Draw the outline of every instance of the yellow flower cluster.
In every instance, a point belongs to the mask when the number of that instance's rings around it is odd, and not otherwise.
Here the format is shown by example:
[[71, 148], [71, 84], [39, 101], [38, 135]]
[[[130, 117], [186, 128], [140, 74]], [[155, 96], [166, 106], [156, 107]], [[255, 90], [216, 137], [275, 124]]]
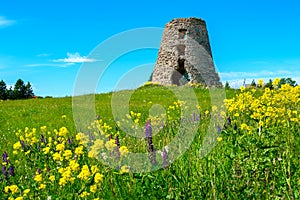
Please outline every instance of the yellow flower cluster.
[[[226, 107], [229, 114], [236, 123], [240, 122], [240, 129], [250, 131], [251, 133], [252, 127], [267, 127], [279, 125], [288, 126], [294, 122], [299, 124], [300, 116], [298, 112], [300, 104], [300, 86], [293, 87], [287, 84], [281, 86], [278, 90], [270, 90], [269, 88], [265, 88], [262, 95], [257, 94], [260, 93], [254, 89], [250, 91], [245, 90], [231, 99], [225, 100]], [[247, 124], [247, 119], [253, 119], [251, 124]], [[274, 85], [278, 84], [278, 80], [274, 80]]]

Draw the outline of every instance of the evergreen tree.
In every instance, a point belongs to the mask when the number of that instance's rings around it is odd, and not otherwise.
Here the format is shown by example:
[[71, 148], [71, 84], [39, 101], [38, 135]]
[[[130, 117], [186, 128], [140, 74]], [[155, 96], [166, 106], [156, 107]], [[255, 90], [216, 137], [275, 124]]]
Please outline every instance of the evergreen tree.
[[255, 80], [253, 79], [250, 86], [255, 88], [256, 86]]
[[12, 90], [12, 86], [10, 86], [10, 88], [6, 91], [7, 99], [12, 99], [10, 100], [16, 99], [16, 97], [13, 88]]
[[225, 85], [225, 89], [230, 89], [230, 86], [228, 81], [226, 81]]
[[290, 78], [281, 78], [279, 83], [278, 88], [282, 87], [281, 86], [281, 85], [288, 84], [294, 87], [294, 86], [298, 85], [296, 83], [296, 81], [295, 81]]
[[22, 79], [18, 79], [16, 83], [15, 82], [14, 91], [14, 95], [16, 99], [25, 99], [26, 97], [25, 98], [26, 87], [23, 80]]
[[273, 89], [273, 83], [272, 79], [269, 79], [269, 82], [264, 85], [264, 89], [265, 88]]
[[28, 82], [25, 87], [25, 95], [24, 93], [25, 98], [32, 98], [34, 95], [30, 82]]
[[0, 82], [0, 99], [5, 100], [7, 99], [7, 91], [6, 84], [2, 79]]

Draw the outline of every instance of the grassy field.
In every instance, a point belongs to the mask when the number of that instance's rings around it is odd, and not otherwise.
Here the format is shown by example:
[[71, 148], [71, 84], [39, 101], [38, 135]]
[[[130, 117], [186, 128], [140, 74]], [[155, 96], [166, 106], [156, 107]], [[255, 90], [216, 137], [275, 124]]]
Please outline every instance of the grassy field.
[[[194, 88], [199, 103], [200, 115], [190, 120], [180, 118], [180, 108], [186, 105], [177, 99], [171, 91], [159, 86], [146, 86], [137, 90], [132, 94], [129, 104], [128, 120], [133, 120], [136, 127], [146, 128], [150, 126], [155, 127], [155, 119], [149, 120], [149, 111], [152, 105], [159, 104], [167, 111], [166, 120], [158, 134], [153, 135], [151, 141], [126, 135], [126, 131], [116, 128], [118, 123], [128, 123], [125, 121], [115, 122], [111, 109], [112, 93], [95, 95], [96, 116], [92, 119], [87, 119], [92, 124], [85, 130], [80, 130], [86, 134], [79, 134], [74, 123], [83, 119], [73, 119], [72, 97], [63, 98], [34, 99], [18, 101], [0, 101], [0, 148], [3, 154], [2, 173], [0, 177], [0, 199], [100, 199], [266, 199], [298, 199], [300, 186], [299, 153], [300, 148], [299, 125], [299, 104], [300, 88], [287, 86], [277, 90], [226, 90], [226, 113], [218, 107], [212, 107], [209, 90], [199, 87]], [[157, 151], [174, 139], [183, 120], [188, 120], [191, 129], [196, 122], [197, 133], [188, 149], [176, 160], [171, 163], [171, 150], [152, 153], [151, 144]], [[133, 173], [130, 167], [123, 164], [130, 155], [127, 151], [149, 153], [149, 160], [143, 160], [152, 172]], [[215, 126], [215, 137], [211, 142], [217, 144], [206, 156], [201, 157], [201, 146], [208, 130], [209, 122], [218, 120], [222, 115], [226, 121]], [[109, 167], [98, 160], [104, 153], [108, 160], [118, 161], [115, 168]], [[121, 96], [132, 91], [120, 91]]]

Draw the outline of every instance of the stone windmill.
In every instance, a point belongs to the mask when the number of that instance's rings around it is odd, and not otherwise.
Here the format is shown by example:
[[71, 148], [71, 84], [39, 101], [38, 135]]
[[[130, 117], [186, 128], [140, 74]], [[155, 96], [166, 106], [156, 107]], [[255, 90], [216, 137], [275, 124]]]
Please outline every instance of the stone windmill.
[[198, 18], [180, 18], [178, 19], [174, 19], [165, 25], [165, 27], [159, 52], [155, 67], [151, 79], [152, 82], [157, 82], [164, 85], [172, 84], [183, 85], [188, 82], [201, 83], [210, 86], [222, 86], [218, 75], [215, 70], [211, 50], [205, 21]]

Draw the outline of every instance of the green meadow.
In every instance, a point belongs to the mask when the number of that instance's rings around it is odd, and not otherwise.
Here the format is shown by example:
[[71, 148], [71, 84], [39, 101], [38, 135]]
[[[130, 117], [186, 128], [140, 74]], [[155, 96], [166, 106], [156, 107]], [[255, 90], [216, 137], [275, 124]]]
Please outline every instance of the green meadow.
[[[0, 199], [191, 199], [298, 199], [300, 186], [299, 153], [300, 148], [299, 125], [300, 115], [299, 86], [273, 90], [256, 89], [226, 90], [227, 103], [223, 105], [225, 113], [218, 107], [211, 106], [210, 90], [198, 86], [193, 88], [198, 100], [199, 116], [188, 122], [192, 128], [195, 120], [200, 122], [195, 128], [196, 134], [190, 146], [174, 161], [170, 160], [170, 152], [156, 152], [156, 157], [149, 148], [149, 140], [131, 137], [123, 130], [119, 130], [111, 110], [111, 101], [113, 93], [95, 94], [95, 105], [96, 115], [93, 119], [73, 118], [72, 97], [0, 101], [0, 144], [1, 154], [7, 153], [9, 159], [3, 158], [2, 171], [0, 178]], [[179, 130], [178, 125], [185, 119], [180, 118], [182, 104], [178, 103], [176, 96], [169, 90], [163, 87], [150, 85], [139, 88], [133, 92], [129, 102], [128, 120], [135, 120], [135, 125], [146, 129], [150, 125], [154, 127], [154, 120], [149, 121], [149, 111], [152, 105], [159, 104], [167, 111], [166, 119], [159, 133], [152, 136], [151, 144], [157, 150], [171, 142]], [[150, 156], [145, 165], [149, 167], [149, 172], [133, 173], [130, 167], [122, 164], [129, 152], [148, 152]], [[222, 115], [224, 120], [214, 126], [215, 138], [211, 139], [212, 149], [202, 157], [201, 149], [211, 121], [217, 120]], [[102, 152], [109, 157], [117, 156], [119, 165], [113, 168], [99, 161]], [[85, 130], [76, 130], [76, 121], [90, 121], [92, 125]], [[97, 149], [101, 154], [91, 155], [92, 149]], [[121, 91], [116, 93], [125, 95], [133, 91]], [[78, 132], [89, 133], [89, 139]], [[169, 158], [163, 157], [163, 153], [169, 154]], [[9, 166], [13, 166], [13, 172], [9, 170]], [[152, 163], [151, 159], [156, 159], [156, 163]], [[120, 124], [128, 122], [120, 120]], [[121, 101], [119, 107], [123, 106]]]

